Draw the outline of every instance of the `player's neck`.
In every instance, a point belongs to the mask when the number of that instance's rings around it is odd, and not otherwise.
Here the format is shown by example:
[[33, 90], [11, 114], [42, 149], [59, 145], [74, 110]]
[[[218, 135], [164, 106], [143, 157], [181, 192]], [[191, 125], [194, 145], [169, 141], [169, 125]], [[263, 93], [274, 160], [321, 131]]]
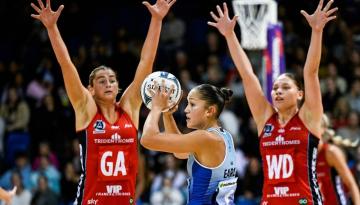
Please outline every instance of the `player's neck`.
[[298, 111], [298, 108], [294, 108], [296, 109], [289, 109], [285, 111], [278, 111], [278, 121], [282, 126], [287, 124], [293, 117]]
[[217, 121], [212, 120], [203, 125], [201, 129], [203, 130], [207, 130], [209, 128], [213, 127], [217, 128], [215, 127], [220, 127]]
[[107, 120], [108, 122], [113, 123], [115, 122], [118, 116], [116, 112], [115, 113], [116, 108], [115, 104], [111, 104], [113, 105], [98, 105], [98, 110], [99, 108], [102, 114]]

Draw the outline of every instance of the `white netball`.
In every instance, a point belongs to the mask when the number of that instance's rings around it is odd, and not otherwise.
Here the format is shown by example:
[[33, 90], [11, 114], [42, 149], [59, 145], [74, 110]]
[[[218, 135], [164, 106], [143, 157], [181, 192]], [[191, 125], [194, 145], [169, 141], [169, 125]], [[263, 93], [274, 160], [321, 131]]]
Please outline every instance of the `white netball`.
[[[168, 72], [164, 71], [157, 71], [148, 75], [144, 80], [141, 87], [141, 93], [142, 99], [145, 105], [148, 109], [151, 109], [151, 105], [152, 97], [150, 90], [154, 90], [156, 81], [158, 85], [162, 86], [164, 85], [166, 90], [170, 90], [172, 86], [173, 87], [173, 91], [170, 95], [170, 99], [171, 103], [175, 103], [179, 101], [181, 96], [181, 86], [179, 80], [172, 74]], [[168, 110], [169, 109], [162, 111], [164, 112]]]

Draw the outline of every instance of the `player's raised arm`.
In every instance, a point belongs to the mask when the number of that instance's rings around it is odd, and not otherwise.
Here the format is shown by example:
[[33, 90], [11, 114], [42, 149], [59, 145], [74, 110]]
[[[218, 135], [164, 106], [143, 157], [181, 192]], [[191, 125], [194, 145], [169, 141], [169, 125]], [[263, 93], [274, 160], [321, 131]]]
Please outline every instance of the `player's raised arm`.
[[330, 9], [333, 2], [333, 0], [330, 0], [324, 7], [323, 0], [320, 0], [318, 5], [314, 13], [310, 15], [305, 11], [302, 10], [301, 13], [306, 19], [312, 30], [311, 33], [311, 39], [309, 48], [304, 68], [304, 82], [305, 100], [303, 105], [300, 111], [300, 116], [307, 122], [307, 126], [311, 129], [317, 129], [311, 128], [314, 126], [319, 127], [323, 113], [322, 99], [321, 97], [320, 84], [318, 74], [320, 62], [321, 54], [322, 40], [323, 30], [326, 24], [337, 17], [333, 15], [337, 8]]
[[57, 24], [58, 19], [64, 7], [64, 5], [59, 6], [59, 7], [56, 11], [52, 10], [50, 0], [46, 0], [46, 5], [43, 4], [42, 0], [38, 0], [38, 6], [31, 2], [31, 5], [37, 14], [31, 14], [32, 17], [41, 21], [47, 30], [48, 35], [57, 60], [60, 65], [62, 72], [64, 80], [66, 90], [70, 100], [75, 110], [83, 109], [87, 103], [87, 102], [91, 101], [91, 96], [87, 90], [82, 84], [76, 68], [71, 60], [69, 53], [65, 44], [62, 38], [59, 30]]
[[258, 128], [262, 129], [265, 122], [271, 115], [273, 111], [271, 104], [267, 100], [263, 92], [259, 81], [253, 70], [252, 66], [246, 54], [242, 48], [235, 34], [234, 29], [236, 23], [237, 15], [230, 19], [228, 9], [226, 3], [223, 4], [223, 9], [219, 6], [216, 7], [217, 11], [217, 15], [213, 12], [210, 13], [214, 21], [215, 22], [208, 22], [209, 25], [214, 27], [218, 29], [221, 34], [225, 37], [231, 56], [242, 79], [246, 96], [250, 109]]
[[123, 95], [120, 100], [120, 105], [123, 109], [127, 111], [130, 116], [135, 124], [138, 124], [139, 112], [142, 101], [141, 99], [140, 90], [141, 85], [146, 76], [150, 74], [153, 68], [153, 64], [155, 59], [159, 41], [163, 18], [165, 17], [171, 7], [177, 0], [157, 0], [155, 4], [151, 6], [147, 1], [143, 2], [151, 14], [151, 18], [150, 25], [148, 31], [141, 53], [140, 59], [133, 82], [130, 85], [125, 91]]

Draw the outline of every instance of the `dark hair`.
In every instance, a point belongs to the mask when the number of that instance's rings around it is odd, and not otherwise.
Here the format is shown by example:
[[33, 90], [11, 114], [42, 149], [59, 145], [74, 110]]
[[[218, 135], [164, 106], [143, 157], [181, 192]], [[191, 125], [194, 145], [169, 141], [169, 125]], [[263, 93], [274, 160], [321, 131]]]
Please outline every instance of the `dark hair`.
[[219, 88], [215, 86], [208, 84], [202, 84], [194, 88], [195, 89], [197, 90], [200, 96], [200, 99], [205, 101], [207, 105], [208, 106], [215, 105], [218, 109], [216, 115], [217, 119], [218, 118], [224, 107], [226, 103], [228, 103], [233, 93], [233, 91], [227, 88], [223, 87], [224, 88]]
[[117, 81], [117, 74], [112, 68], [102, 65], [101, 65], [97, 67], [92, 70], [89, 76], [89, 85], [92, 86], [93, 86], [93, 81], [97, 72], [100, 70], [111, 70], [115, 73], [116, 79]]
[[23, 150], [20, 150], [15, 152], [15, 157], [14, 155], [15, 160], [20, 159], [28, 159], [28, 155], [27, 152]]
[[300, 90], [304, 91], [303, 80], [302, 78], [298, 77], [291, 73], [283, 73], [283, 75], [291, 79], [298, 88]]

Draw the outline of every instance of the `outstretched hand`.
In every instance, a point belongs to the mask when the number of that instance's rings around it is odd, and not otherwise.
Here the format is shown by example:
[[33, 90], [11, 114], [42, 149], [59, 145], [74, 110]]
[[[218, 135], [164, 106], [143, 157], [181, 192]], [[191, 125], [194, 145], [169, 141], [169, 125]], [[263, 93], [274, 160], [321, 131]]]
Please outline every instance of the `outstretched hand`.
[[337, 7], [330, 9], [331, 6], [333, 2], [333, 0], [331, 0], [327, 3], [325, 7], [323, 9], [323, 1], [325, 0], [320, 0], [320, 1], [317, 8], [313, 14], [309, 15], [306, 11], [302, 10], [301, 9], [301, 13], [306, 19], [311, 28], [316, 31], [322, 31], [326, 24], [328, 22], [336, 18], [336, 16], [332, 14], [338, 10], [338, 8]]
[[58, 19], [64, 7], [64, 5], [60, 5], [58, 9], [55, 11], [53, 11], [50, 4], [50, 0], [46, 0], [46, 5], [43, 4], [42, 0], [38, 0], [38, 2], [39, 6], [37, 6], [33, 3], [31, 3], [31, 7], [38, 13], [36, 14], [31, 14], [31, 18], [32, 17], [41, 21], [47, 29], [52, 27], [56, 25]]
[[210, 13], [212, 17], [215, 22], [210, 22], [209, 20], [208, 25], [209, 25], [217, 28], [222, 35], [226, 36], [232, 33], [236, 24], [236, 19], [237, 21], [238, 16], [235, 16], [231, 19], [230, 19], [228, 10], [227, 5], [226, 3], [223, 3], [223, 11], [220, 6], [217, 5], [216, 8], [218, 12], [218, 16], [214, 14], [215, 13], [211, 11]]
[[150, 3], [146, 1], [142, 2], [148, 9], [153, 17], [158, 18], [162, 20], [166, 15], [171, 7], [176, 1], [177, 0], [157, 0], [155, 4], [154, 5], [150, 5]]

